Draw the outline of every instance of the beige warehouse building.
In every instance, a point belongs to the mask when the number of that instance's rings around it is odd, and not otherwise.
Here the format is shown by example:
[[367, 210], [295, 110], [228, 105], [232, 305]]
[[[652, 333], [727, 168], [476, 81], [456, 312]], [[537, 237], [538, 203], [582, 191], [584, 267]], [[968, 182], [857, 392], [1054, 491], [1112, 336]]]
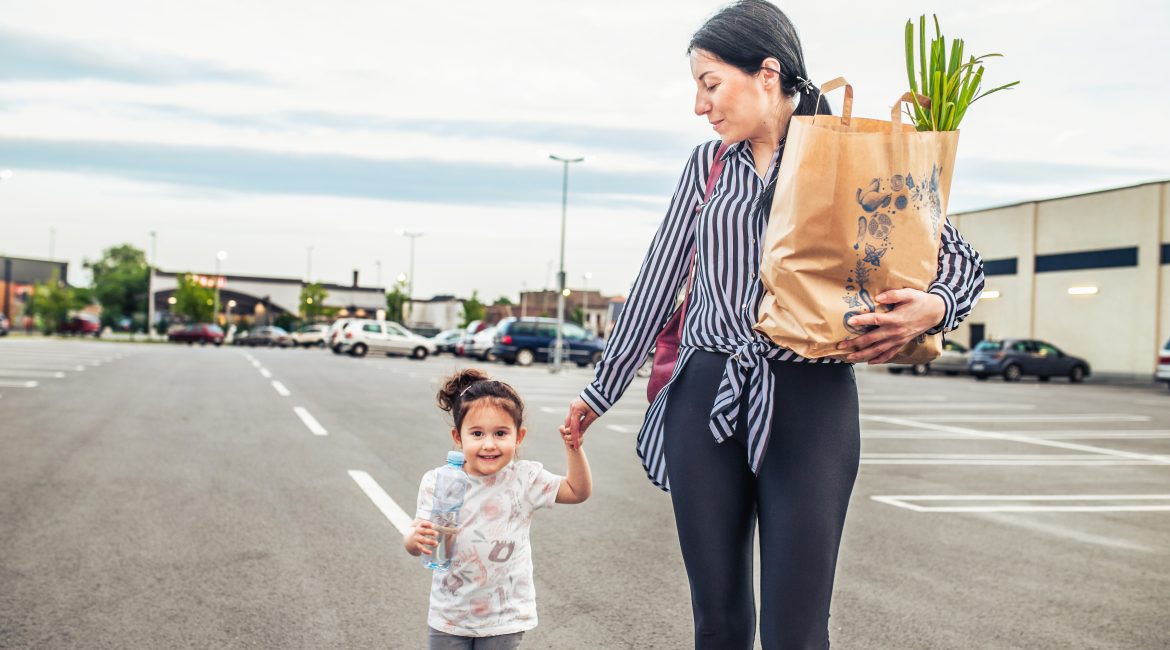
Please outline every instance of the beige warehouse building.
[[1170, 217], [1168, 195], [1169, 180], [1079, 195], [1036, 201], [949, 215], [951, 220], [984, 257], [986, 277], [985, 295], [965, 323], [950, 338], [965, 344], [988, 338], [1024, 337], [1045, 340], [1067, 352], [1088, 359], [1094, 372], [1140, 375], [1154, 374], [1158, 350], [1170, 337]]

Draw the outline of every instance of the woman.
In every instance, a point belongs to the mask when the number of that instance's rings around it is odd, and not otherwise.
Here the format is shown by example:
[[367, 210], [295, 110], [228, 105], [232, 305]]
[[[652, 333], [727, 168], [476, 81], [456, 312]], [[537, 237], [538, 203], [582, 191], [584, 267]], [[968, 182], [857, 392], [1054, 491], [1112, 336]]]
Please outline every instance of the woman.
[[830, 112], [809, 78], [796, 30], [781, 11], [764, 0], [742, 0], [720, 11], [695, 33], [688, 49], [696, 91], [695, 113], [707, 119], [728, 149], [710, 202], [700, 206], [706, 179], [721, 141], [707, 142], [694, 150], [590, 384], [570, 406], [565, 424], [576, 438], [620, 398], [671, 313], [696, 251], [695, 274], [674, 377], [651, 405], [638, 438], [638, 452], [653, 483], [671, 493], [680, 544], [691, 587], [696, 648], [735, 649], [752, 647], [756, 622], [752, 582], [752, 541], [757, 520], [761, 547], [761, 642], [765, 649], [827, 647], [829, 610], [836, 562], [846, 512], [859, 461], [858, 401], [852, 362], [884, 363], [917, 334], [952, 330], [969, 313], [983, 287], [982, 261], [948, 222], [944, 230], [937, 278], [927, 292], [910, 289], [887, 291], [875, 299], [897, 309], [853, 318], [854, 325], [876, 325], [871, 332], [840, 344], [850, 363], [824, 359], [813, 362], [778, 346], [752, 329], [763, 290], [758, 272], [771, 199], [790, 116]]

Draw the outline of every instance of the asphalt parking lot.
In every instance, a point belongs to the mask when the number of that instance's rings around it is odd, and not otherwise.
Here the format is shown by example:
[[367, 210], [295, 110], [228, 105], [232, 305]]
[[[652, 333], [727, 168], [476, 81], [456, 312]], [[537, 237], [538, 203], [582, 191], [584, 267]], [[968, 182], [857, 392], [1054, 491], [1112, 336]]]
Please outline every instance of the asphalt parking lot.
[[[275, 647], [422, 648], [429, 577], [401, 548], [398, 528], [412, 508], [421, 473], [443, 461], [449, 426], [433, 403], [436, 383], [463, 362], [452, 359], [348, 358], [318, 350], [242, 349], [28, 339], [0, 340], [0, 598], [0, 647]], [[831, 622], [833, 644], [845, 648], [1165, 648], [1170, 642], [1164, 621], [1170, 603], [1170, 396], [1163, 386], [1120, 386], [891, 375], [879, 369], [858, 369], [863, 431], [862, 464], [845, 533]], [[690, 610], [669, 501], [645, 479], [632, 444], [645, 409], [644, 380], [637, 379], [621, 402], [592, 428], [585, 444], [594, 471], [595, 497], [581, 506], [557, 507], [538, 515], [533, 531], [541, 624], [524, 641], [529, 648], [684, 648], [690, 646]], [[489, 372], [513, 384], [527, 401], [530, 436], [523, 454], [560, 473], [565, 467], [555, 427], [590, 372], [573, 367], [553, 376], [545, 368], [490, 365]]]

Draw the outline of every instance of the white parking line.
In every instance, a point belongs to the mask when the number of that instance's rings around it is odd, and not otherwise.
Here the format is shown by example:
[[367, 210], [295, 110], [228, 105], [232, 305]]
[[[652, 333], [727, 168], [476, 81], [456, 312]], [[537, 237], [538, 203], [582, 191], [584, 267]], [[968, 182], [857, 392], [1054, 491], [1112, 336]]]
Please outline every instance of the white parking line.
[[7, 377], [26, 377], [49, 378], [65, 378], [66, 372], [56, 371], [26, 370], [6, 370], [0, 369], [0, 376]]
[[628, 434], [637, 433], [639, 429], [638, 427], [627, 426], [621, 425], [614, 425], [606, 425], [608, 429], [612, 430], [616, 432], [624, 434]]
[[1080, 414], [1070, 415], [1054, 414], [1016, 415], [993, 415], [955, 414], [950, 415], [918, 416], [913, 419], [919, 422], [1146, 422], [1152, 419], [1148, 416], [1117, 414]]
[[411, 526], [412, 518], [407, 515], [377, 483], [377, 482], [364, 471], [352, 470], [347, 472], [382, 513], [401, 534], [405, 535]]
[[11, 388], [35, 388], [39, 383], [35, 381], [12, 381], [0, 380], [0, 387]]
[[870, 410], [909, 410], [914, 411], [937, 410], [959, 411], [966, 410], [984, 410], [993, 409], [1004, 411], [1036, 410], [1036, 406], [1032, 404], [1018, 404], [987, 402], [957, 402], [937, 403], [903, 402], [870, 404], [865, 400], [861, 400], [861, 407], [863, 411]]
[[261, 367], [259, 369], [260, 374], [265, 378], [271, 378], [272, 376], [271, 372], [265, 368]]
[[324, 436], [328, 435], [327, 430], [310, 414], [308, 410], [300, 406], [295, 406], [294, 411], [311, 432], [318, 436]]
[[79, 365], [67, 366], [44, 366], [37, 364], [11, 364], [6, 361], [4, 365], [0, 366], [0, 371], [7, 370], [35, 370], [50, 371], [73, 372], [82, 372], [87, 369], [83, 366]]
[[[909, 419], [880, 416], [863, 416], [861, 418], [915, 428], [967, 434], [973, 437], [1012, 441], [1105, 455], [1134, 460], [1138, 460], [1170, 465], [1170, 457], [1129, 452], [1096, 446], [1086, 445], [1043, 439], [1022, 435], [994, 432], [932, 424]], [[927, 418], [918, 418], [919, 421]]]
[[[950, 513], [1023, 512], [1135, 512], [1170, 511], [1170, 495], [1160, 494], [1141, 495], [890, 495], [870, 496], [872, 500], [916, 512]], [[1124, 502], [1129, 501], [1160, 501], [1165, 503], [1134, 505], [1032, 505], [1036, 503], [1069, 502], [1094, 502], [1098, 501]], [[936, 506], [923, 506], [913, 502], [940, 502], [969, 502], [998, 503], [1031, 502], [1027, 505]]]
[[[1070, 439], [1103, 440], [1107, 439], [1124, 440], [1170, 439], [1170, 430], [1092, 430], [1076, 431], [1015, 430], [1011, 431], [997, 431], [997, 433], [1023, 435], [1041, 439], [1058, 440]], [[868, 439], [953, 440], [970, 438], [970, 434], [941, 432], [873, 429], [862, 431], [861, 437]]]
[[279, 381], [274, 380], [272, 383], [273, 388], [275, 389], [277, 393], [284, 397], [290, 396], [290, 391]]

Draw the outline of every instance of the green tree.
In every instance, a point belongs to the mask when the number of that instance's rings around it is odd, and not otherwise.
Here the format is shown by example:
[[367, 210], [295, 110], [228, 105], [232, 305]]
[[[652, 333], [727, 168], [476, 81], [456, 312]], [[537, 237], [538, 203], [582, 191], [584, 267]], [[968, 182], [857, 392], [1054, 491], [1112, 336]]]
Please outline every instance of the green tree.
[[514, 304], [510, 299], [505, 296], [501, 296], [493, 302], [493, 306], [513, 306]]
[[291, 314], [286, 312], [282, 312], [273, 319], [274, 325], [290, 332], [295, 331], [296, 327], [296, 318]]
[[93, 296], [103, 308], [102, 318], [103, 324], [112, 325], [122, 318], [131, 317], [145, 309], [149, 270], [144, 252], [128, 244], [106, 248], [99, 260], [93, 262], [85, 260], [84, 265], [92, 274], [92, 286]]
[[584, 326], [585, 317], [583, 308], [580, 306], [575, 306], [572, 310], [569, 319], [572, 322]]
[[305, 322], [310, 323], [315, 322], [327, 313], [328, 309], [324, 303], [329, 294], [320, 283], [310, 283], [302, 288], [300, 296], [300, 301], [301, 313]]
[[405, 290], [407, 285], [404, 281], [398, 280], [391, 291], [386, 294], [387, 313], [386, 318], [394, 322], [405, 323], [405, 305], [408, 297]]
[[178, 287], [175, 292], [174, 297], [176, 301], [171, 310], [172, 314], [181, 316], [192, 322], [210, 322], [214, 312], [214, 288], [202, 286], [194, 278], [192, 274], [185, 274], [178, 277]]
[[48, 282], [35, 285], [33, 293], [26, 307], [26, 314], [39, 318], [44, 332], [48, 334], [54, 333], [62, 329], [71, 311], [83, 308], [88, 304], [90, 295], [88, 291], [77, 291], [60, 280], [58, 272], [54, 271]]
[[486, 314], [486, 309], [484, 305], [478, 298], [478, 292], [474, 290], [471, 298], [463, 301], [463, 321], [461, 327], [465, 327], [475, 320], [483, 320]]

